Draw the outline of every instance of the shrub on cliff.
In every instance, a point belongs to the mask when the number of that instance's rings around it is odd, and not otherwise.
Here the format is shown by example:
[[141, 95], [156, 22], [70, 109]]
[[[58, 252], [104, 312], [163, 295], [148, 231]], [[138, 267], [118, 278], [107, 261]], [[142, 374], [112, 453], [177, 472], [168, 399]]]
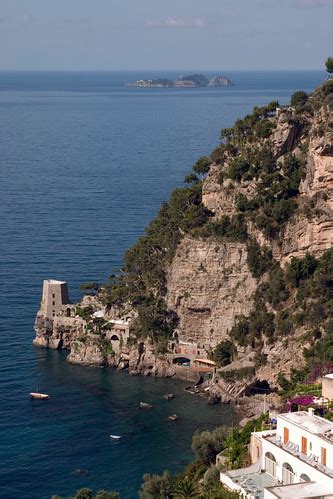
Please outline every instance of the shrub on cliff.
[[91, 318], [94, 311], [92, 307], [90, 305], [85, 307], [77, 306], [76, 309], [76, 314], [80, 317], [86, 321], [87, 321]]
[[292, 258], [287, 270], [287, 277], [289, 281], [293, 286], [299, 288], [301, 281], [305, 280], [312, 276], [315, 271], [317, 267], [317, 262], [315, 258], [311, 255], [308, 252], [303, 259], [294, 257]]
[[229, 161], [227, 170], [226, 170], [225, 174], [224, 174], [226, 178], [229, 178], [233, 180], [240, 181], [244, 175], [249, 170], [251, 165], [249, 163], [245, 158], [239, 156], [239, 157], [233, 159]]
[[196, 455], [197, 459], [207, 465], [213, 464], [215, 463], [216, 455], [220, 452], [225, 448], [225, 442], [227, 434], [227, 429], [224, 427], [219, 427], [211, 431], [195, 432], [192, 439], [192, 449]]
[[192, 168], [195, 173], [202, 176], [208, 173], [211, 162], [211, 160], [210, 158], [205, 156], [206, 157], [200, 157], [193, 166]]
[[249, 445], [252, 431], [262, 431], [262, 425], [266, 418], [266, 414], [264, 414], [259, 417], [249, 422], [242, 428], [233, 428], [229, 433], [225, 443], [226, 447], [227, 466], [233, 469], [241, 468], [249, 464], [248, 445]]
[[292, 95], [291, 100], [291, 106], [292, 106], [299, 109], [300, 108], [301, 108], [305, 105], [308, 100], [309, 97], [307, 93], [303, 91], [297, 91]]
[[332, 74], [333, 72], [333, 57], [328, 57], [325, 63], [326, 69], [326, 71], [330, 74]]
[[144, 299], [137, 305], [138, 318], [132, 324], [131, 333], [135, 335], [138, 338], [150, 338], [153, 343], [162, 348], [163, 339], [170, 339], [174, 330], [178, 324], [179, 320], [175, 312], [168, 310], [163, 299], [154, 297], [152, 295]]
[[232, 241], [236, 241], [245, 242], [247, 238], [247, 230], [243, 216], [240, 214], [232, 217], [224, 216], [220, 219], [215, 221], [214, 220], [210, 220], [204, 225], [199, 229], [197, 229], [192, 232], [194, 236], [206, 238], [226, 239]]
[[165, 471], [162, 475], [157, 475], [145, 474], [143, 477], [144, 481], [139, 494], [141, 499], [165, 499], [172, 496], [172, 492], [173, 486], [172, 479], [169, 472]]
[[233, 343], [229, 340], [224, 340], [218, 344], [215, 348], [211, 356], [212, 360], [220, 367], [223, 367], [231, 363], [233, 354], [234, 354], [234, 347]]
[[262, 276], [266, 272], [269, 270], [272, 264], [272, 254], [270, 250], [267, 246], [260, 247], [260, 245], [255, 241], [251, 241], [247, 246], [247, 263], [251, 272], [254, 277], [258, 278]]
[[230, 337], [234, 339], [239, 345], [244, 346], [250, 345], [254, 348], [257, 342], [261, 341], [262, 336], [264, 336], [271, 342], [275, 331], [274, 316], [272, 313], [268, 312], [264, 302], [260, 299], [255, 305], [254, 309], [248, 317], [243, 316], [239, 316], [236, 322], [230, 331]]
[[255, 130], [257, 137], [262, 138], [268, 138], [272, 133], [275, 128], [275, 124], [270, 121], [267, 119], [260, 121], [256, 124], [255, 129]]

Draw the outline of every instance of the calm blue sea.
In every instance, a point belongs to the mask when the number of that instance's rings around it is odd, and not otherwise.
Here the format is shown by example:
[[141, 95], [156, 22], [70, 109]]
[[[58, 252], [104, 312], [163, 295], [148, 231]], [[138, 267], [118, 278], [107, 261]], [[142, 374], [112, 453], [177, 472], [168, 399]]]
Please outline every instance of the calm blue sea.
[[[115, 489], [122, 493], [122, 498], [135, 498], [144, 472], [178, 471], [191, 457], [190, 447], [191, 435], [196, 428], [210, 428], [218, 424], [231, 424], [234, 416], [231, 407], [208, 407], [205, 402], [184, 392], [184, 385], [170, 380], [157, 380], [134, 377], [108, 370], [84, 368], [65, 364], [65, 353], [33, 349], [33, 323], [40, 299], [42, 281], [45, 277], [68, 280], [72, 300], [79, 299], [79, 284], [91, 279], [102, 282], [121, 265], [123, 253], [142, 233], [146, 225], [173, 188], [182, 184], [182, 179], [199, 156], [209, 153], [218, 143], [220, 130], [258, 105], [277, 99], [283, 104], [288, 102], [292, 92], [299, 89], [311, 90], [325, 78], [324, 72], [227, 72], [235, 83], [235, 87], [196, 89], [124, 89], [124, 83], [138, 78], [159, 77], [177, 77], [177, 73], [116, 73], [108, 72], [86, 73], [36, 73], [0, 72], [0, 193], [1, 215], [0, 238], [0, 388], [0, 498], [49, 498], [52, 494], [69, 495], [81, 486]], [[47, 403], [31, 402], [27, 394], [37, 387], [52, 395]], [[139, 400], [154, 402], [154, 410], [139, 412]], [[124, 437], [116, 445], [109, 440], [108, 433], [119, 433]], [[172, 402], [163, 401], [162, 394], [174, 391], [178, 397]], [[181, 418], [175, 425], [166, 421], [167, 415], [176, 412]], [[89, 475], [79, 477], [72, 473], [78, 468], [88, 469]]]

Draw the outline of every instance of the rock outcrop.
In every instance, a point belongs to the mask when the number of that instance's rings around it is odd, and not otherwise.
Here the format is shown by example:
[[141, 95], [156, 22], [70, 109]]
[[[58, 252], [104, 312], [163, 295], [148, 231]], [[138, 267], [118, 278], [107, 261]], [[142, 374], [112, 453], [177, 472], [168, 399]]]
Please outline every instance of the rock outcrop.
[[197, 343], [208, 350], [225, 338], [233, 325], [236, 316], [243, 314], [247, 315], [252, 310], [252, 296], [258, 284], [249, 271], [247, 264], [247, 250], [245, 244], [239, 243], [223, 243], [204, 241], [185, 237], [178, 248], [167, 275], [167, 304], [169, 308], [176, 311], [180, 319], [178, 330], [179, 338]]

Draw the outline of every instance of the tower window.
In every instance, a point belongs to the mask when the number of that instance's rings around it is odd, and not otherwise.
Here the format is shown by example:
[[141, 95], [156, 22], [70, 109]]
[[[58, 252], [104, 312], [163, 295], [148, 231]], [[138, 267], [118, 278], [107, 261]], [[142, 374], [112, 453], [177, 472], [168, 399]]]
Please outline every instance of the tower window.
[[55, 294], [53, 292], [52, 297], [55, 298]]
[[55, 301], [52, 302], [53, 306], [55, 306]]

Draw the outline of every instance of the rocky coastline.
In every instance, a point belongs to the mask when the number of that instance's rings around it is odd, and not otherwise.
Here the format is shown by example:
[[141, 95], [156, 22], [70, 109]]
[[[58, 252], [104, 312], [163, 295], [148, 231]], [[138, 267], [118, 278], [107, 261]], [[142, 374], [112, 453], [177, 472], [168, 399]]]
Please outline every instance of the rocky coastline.
[[[333, 154], [332, 115], [329, 103], [319, 95], [317, 107], [297, 106], [280, 108], [276, 105], [255, 111], [252, 119], [256, 120], [249, 143], [244, 139], [236, 147], [234, 138], [212, 153], [202, 181], [194, 180], [196, 186], [200, 186], [201, 208], [210, 213], [209, 228], [215, 223], [220, 229], [243, 216], [247, 208], [251, 212], [246, 220], [246, 236], [208, 237], [202, 232], [180, 230], [179, 242], [164, 267], [163, 296], [167, 312], [178, 318], [172, 335], [162, 344], [154, 341], [154, 335], [138, 335], [140, 310], [131, 303], [106, 303], [103, 289], [84, 297], [79, 304], [70, 304], [63, 289], [66, 283], [50, 280], [44, 282], [43, 297], [35, 324], [34, 346], [69, 350], [67, 362], [89, 366], [102, 366], [128, 370], [129, 374], [180, 379], [198, 385], [202, 375], [205, 379], [198, 391], [206, 393], [212, 400], [243, 405], [242, 399], [255, 394], [261, 411], [264, 394], [269, 393], [274, 402], [278, 375], [288, 376], [292, 370], [304, 366], [303, 349], [312, 347], [318, 339], [311, 336], [311, 327], [304, 320], [294, 324], [284, 314], [288, 308], [298, 313], [297, 288], [283, 283], [284, 273], [291, 262], [307, 258], [320, 258], [333, 247]], [[261, 208], [254, 208], [258, 192], [266, 194], [277, 177], [276, 189], [288, 181], [283, 169], [287, 162], [302, 169], [291, 174], [298, 177], [297, 190], [291, 194], [294, 212], [275, 227], [275, 236], [267, 231], [267, 223], [273, 223]], [[272, 285], [274, 293], [281, 293], [282, 301], [274, 305], [275, 296], [266, 300], [260, 311], [267, 323], [257, 326], [256, 336], [235, 341], [226, 365], [218, 365], [213, 359], [214, 350], [224, 342], [230, 342], [230, 333], [242, 316], [244, 322], [256, 314], [258, 295]], [[241, 155], [248, 154], [251, 159], [255, 153], [274, 164], [275, 172], [269, 169], [259, 178], [250, 178], [250, 166]], [[256, 265], [261, 264], [266, 251], [277, 270], [272, 284], [269, 264], [260, 274], [251, 263], [249, 240], [256, 251]], [[269, 337], [268, 330], [273, 321], [289, 331]], [[270, 205], [263, 199], [266, 208], [275, 202], [275, 193], [270, 193]], [[234, 169], [248, 168], [247, 176]], [[321, 325], [320, 336], [325, 334], [325, 325]], [[284, 198], [278, 207], [287, 206]]]

